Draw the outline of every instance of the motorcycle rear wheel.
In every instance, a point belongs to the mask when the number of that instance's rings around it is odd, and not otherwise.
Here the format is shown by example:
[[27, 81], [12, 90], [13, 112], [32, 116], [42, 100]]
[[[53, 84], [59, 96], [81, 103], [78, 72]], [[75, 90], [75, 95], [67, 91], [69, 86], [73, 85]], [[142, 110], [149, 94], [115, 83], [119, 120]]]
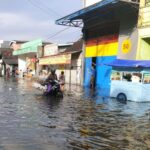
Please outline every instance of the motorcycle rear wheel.
[[60, 90], [59, 93], [58, 91], [56, 96], [62, 98], [63, 98], [63, 94]]

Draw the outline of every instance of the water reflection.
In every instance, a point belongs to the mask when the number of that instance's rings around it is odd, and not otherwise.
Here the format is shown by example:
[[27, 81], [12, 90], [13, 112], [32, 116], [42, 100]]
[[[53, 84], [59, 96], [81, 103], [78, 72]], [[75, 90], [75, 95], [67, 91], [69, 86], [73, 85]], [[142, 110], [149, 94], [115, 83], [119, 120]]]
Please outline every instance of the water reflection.
[[[149, 133], [150, 125], [150, 103], [137, 103], [133, 102], [121, 103], [108, 97], [102, 97], [89, 89], [84, 91], [82, 89], [71, 87], [71, 91], [66, 91], [63, 99], [57, 99], [54, 97], [46, 97], [42, 96], [42, 92], [33, 88], [31, 81], [19, 80], [15, 81], [15, 80], [4, 81], [3, 79], [0, 79], [0, 119], [0, 149], [12, 150], [17, 149], [45, 150], [49, 149], [56, 150], [106, 150], [146, 150], [150, 149], [150, 131]], [[10, 87], [13, 90], [9, 90]]]
[[86, 101], [80, 101], [80, 104], [77, 110], [76, 117], [76, 128], [73, 135], [68, 138], [69, 146], [73, 149], [108, 149], [112, 150], [121, 149], [142, 149], [140, 150], [150, 149], [150, 136], [149, 129], [150, 125], [149, 114], [149, 109], [150, 103], [137, 103], [133, 102], [121, 103], [115, 100], [116, 99], [105, 98], [98, 95], [94, 95], [91, 91], [86, 90], [84, 94]]

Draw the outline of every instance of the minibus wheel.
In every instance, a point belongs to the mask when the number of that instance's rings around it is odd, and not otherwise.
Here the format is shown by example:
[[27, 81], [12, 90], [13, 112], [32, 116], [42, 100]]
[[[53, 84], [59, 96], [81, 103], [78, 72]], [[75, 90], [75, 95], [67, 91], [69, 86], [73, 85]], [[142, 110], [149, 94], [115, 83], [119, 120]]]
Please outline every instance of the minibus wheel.
[[118, 101], [127, 101], [127, 98], [125, 94], [123, 93], [119, 93], [116, 98]]

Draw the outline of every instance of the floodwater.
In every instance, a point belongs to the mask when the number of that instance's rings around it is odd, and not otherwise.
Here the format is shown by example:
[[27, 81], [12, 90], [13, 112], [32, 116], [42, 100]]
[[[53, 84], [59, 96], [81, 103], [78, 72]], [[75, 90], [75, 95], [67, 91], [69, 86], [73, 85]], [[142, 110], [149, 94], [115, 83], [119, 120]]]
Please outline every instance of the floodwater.
[[102, 98], [94, 94], [90, 91], [83, 92], [83, 90], [76, 87], [71, 87], [71, 91], [66, 91], [63, 99], [42, 96], [42, 92], [32, 87], [31, 81], [19, 80], [12, 79], [6, 82], [3, 78], [0, 78], [0, 150], [150, 150], [150, 103], [137, 103], [133, 102], [121, 103], [115, 100], [116, 99]]

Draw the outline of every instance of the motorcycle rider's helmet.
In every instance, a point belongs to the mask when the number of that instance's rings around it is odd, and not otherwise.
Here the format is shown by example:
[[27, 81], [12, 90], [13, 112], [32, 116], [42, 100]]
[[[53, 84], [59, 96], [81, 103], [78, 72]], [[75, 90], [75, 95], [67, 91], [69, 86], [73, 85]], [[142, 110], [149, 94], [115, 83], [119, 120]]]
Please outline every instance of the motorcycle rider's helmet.
[[57, 69], [53, 68], [51, 70], [51, 74], [55, 74], [56, 70]]

